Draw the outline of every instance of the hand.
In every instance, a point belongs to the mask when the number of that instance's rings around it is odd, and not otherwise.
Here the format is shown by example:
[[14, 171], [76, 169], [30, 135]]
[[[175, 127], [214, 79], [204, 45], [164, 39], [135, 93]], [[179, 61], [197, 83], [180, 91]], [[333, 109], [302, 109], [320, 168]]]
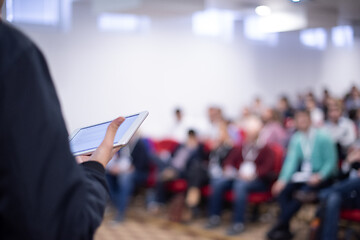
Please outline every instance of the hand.
[[77, 161], [85, 162], [88, 161], [96, 161], [100, 163], [101, 163], [105, 168], [107, 164], [111, 159], [116, 152], [120, 150], [121, 147], [118, 147], [114, 148], [113, 145], [115, 136], [117, 131], [119, 127], [124, 121], [125, 120], [123, 117], [119, 117], [112, 121], [108, 127], [104, 138], [101, 144], [100, 145], [90, 157], [86, 156], [81, 156], [77, 158]]
[[161, 175], [161, 179], [164, 181], [168, 181], [174, 179], [175, 179], [176, 175], [176, 174], [175, 170], [174, 170], [170, 168], [166, 168], [162, 173]]
[[115, 175], [115, 176], [120, 174], [121, 172], [120, 166], [119, 168], [117, 165], [115, 165], [113, 166], [109, 168], [108, 167], [108, 171], [111, 175]]
[[246, 175], [239, 173], [238, 176], [238, 178], [244, 181], [249, 182], [255, 180], [256, 176], [255, 178], [255, 175]]
[[322, 179], [321, 180], [321, 176], [318, 174], [313, 174], [308, 181], [308, 185], [312, 186], [316, 186], [320, 184]]
[[235, 168], [232, 166], [231, 166], [227, 165], [229, 166], [225, 166], [223, 171], [223, 175], [227, 178], [236, 178], [237, 174], [237, 172], [236, 168]]
[[80, 156], [76, 156], [75, 158], [77, 163], [80, 164], [84, 162], [89, 161], [90, 157], [90, 155], [82, 155]]
[[358, 162], [360, 159], [360, 150], [357, 149], [352, 151], [348, 154], [346, 161], [351, 164], [355, 162]]
[[280, 192], [282, 192], [286, 185], [286, 183], [285, 182], [281, 180], [277, 180], [272, 187], [272, 192], [273, 196], [276, 196], [280, 194]]

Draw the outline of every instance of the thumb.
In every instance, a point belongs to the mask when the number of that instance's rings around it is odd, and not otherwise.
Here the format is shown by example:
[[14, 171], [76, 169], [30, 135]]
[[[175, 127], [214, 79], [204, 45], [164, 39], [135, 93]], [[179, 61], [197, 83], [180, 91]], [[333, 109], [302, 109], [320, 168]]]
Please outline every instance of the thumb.
[[111, 122], [107, 129], [103, 143], [107, 145], [113, 145], [115, 136], [118, 129], [120, 125], [124, 122], [125, 118], [123, 117], [119, 117], [117, 118]]

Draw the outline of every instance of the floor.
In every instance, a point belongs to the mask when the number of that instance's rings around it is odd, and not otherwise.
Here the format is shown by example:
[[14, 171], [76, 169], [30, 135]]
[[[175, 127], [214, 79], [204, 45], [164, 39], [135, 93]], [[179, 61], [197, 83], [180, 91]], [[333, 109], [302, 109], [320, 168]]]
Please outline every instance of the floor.
[[[155, 216], [148, 213], [143, 206], [133, 204], [130, 209], [126, 221], [120, 224], [115, 224], [111, 221], [114, 214], [114, 210], [108, 210], [105, 215], [105, 219], [95, 235], [95, 240], [116, 240], [120, 239], [133, 240], [145, 239], [150, 240], [229, 240], [233, 239], [248, 240], [266, 239], [265, 234], [275, 219], [276, 205], [265, 206], [265, 210], [258, 221], [246, 223], [246, 230], [240, 235], [233, 237], [226, 236], [225, 232], [230, 223], [231, 215], [230, 209], [226, 210], [224, 214], [224, 220], [222, 226], [213, 230], [207, 230], [203, 229], [206, 219], [203, 217], [188, 223], [179, 223], [168, 221], [165, 209], [162, 214]], [[306, 206], [298, 214], [292, 223], [292, 230], [296, 235], [295, 240], [308, 239], [309, 220], [313, 214], [314, 206]]]

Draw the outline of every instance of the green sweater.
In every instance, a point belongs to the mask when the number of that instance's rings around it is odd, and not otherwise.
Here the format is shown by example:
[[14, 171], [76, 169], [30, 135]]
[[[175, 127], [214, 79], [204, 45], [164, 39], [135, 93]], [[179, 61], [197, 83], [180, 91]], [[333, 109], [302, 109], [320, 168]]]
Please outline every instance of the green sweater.
[[[335, 175], [337, 171], [337, 153], [336, 148], [334, 143], [331, 139], [324, 131], [316, 129], [314, 140], [314, 144], [311, 156], [311, 160], [312, 170], [315, 173], [319, 173], [322, 179], [327, 179]], [[279, 179], [286, 182], [290, 181], [294, 173], [298, 171], [301, 164], [304, 158], [301, 145], [302, 133], [297, 132], [292, 136], [287, 153], [286, 159], [284, 163], [280, 174]]]

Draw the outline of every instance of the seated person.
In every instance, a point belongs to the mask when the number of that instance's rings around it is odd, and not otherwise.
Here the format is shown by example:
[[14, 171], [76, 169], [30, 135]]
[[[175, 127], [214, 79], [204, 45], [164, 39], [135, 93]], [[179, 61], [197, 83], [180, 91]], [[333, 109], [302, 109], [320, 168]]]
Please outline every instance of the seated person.
[[349, 150], [349, 153], [346, 160], [343, 164], [343, 170], [348, 173], [348, 178], [342, 181], [335, 184], [331, 187], [322, 191], [320, 195], [322, 204], [319, 206], [322, 206], [319, 212], [322, 218], [321, 231], [321, 235], [320, 239], [327, 240], [333, 240], [337, 239], [337, 227], [339, 220], [340, 208], [351, 209], [360, 209], [360, 140], [358, 140]]
[[285, 147], [287, 142], [288, 136], [287, 138], [287, 133], [283, 127], [282, 126], [279, 119], [278, 114], [276, 111], [270, 108], [268, 108], [263, 111], [262, 116], [262, 120], [264, 124], [264, 126], [261, 131], [259, 137], [259, 141], [264, 144], [276, 144]]
[[311, 120], [313, 127], [322, 127], [324, 122], [325, 117], [323, 111], [318, 106], [317, 108], [317, 104], [315, 100], [312, 96], [307, 96], [305, 102], [306, 108], [309, 112], [311, 117]]
[[130, 141], [128, 145], [117, 152], [107, 166], [107, 173], [106, 175], [109, 187], [111, 200], [117, 209], [117, 213], [114, 222], [122, 222], [125, 216], [125, 212], [131, 195], [136, 186], [140, 186], [146, 182], [148, 176], [149, 170], [150, 157], [148, 149], [143, 139], [139, 138], [139, 136], [134, 136]]
[[[316, 197], [316, 192], [320, 189], [329, 186], [337, 171], [337, 157], [335, 145], [330, 137], [324, 131], [312, 127], [310, 112], [302, 110], [296, 113], [295, 120], [298, 131], [291, 138], [286, 158], [279, 177], [273, 186], [272, 191], [274, 196], [278, 196], [278, 200], [280, 207], [280, 214], [277, 222], [267, 234], [269, 239], [291, 239], [292, 235], [289, 228], [289, 224], [292, 217], [300, 208], [303, 203], [298, 198], [306, 196], [309, 200], [311, 196]], [[296, 199], [293, 195], [300, 190], [300, 193]]]
[[217, 138], [212, 140], [210, 144], [212, 150], [209, 157], [210, 158], [209, 165], [209, 173], [212, 178], [217, 178], [217, 176], [221, 176], [222, 172], [222, 167], [226, 158], [233, 147], [238, 141], [235, 130], [230, 126], [226, 120], [219, 120], [217, 125], [218, 129]]
[[286, 120], [289, 119], [293, 119], [294, 117], [294, 111], [287, 97], [288, 96], [283, 96], [278, 100], [277, 107], [277, 111], [279, 111], [281, 118], [281, 119], [284, 124]]
[[360, 138], [360, 108], [358, 109], [357, 109], [356, 113], [356, 117], [355, 122], [357, 133], [357, 137]]
[[350, 145], [353, 144], [356, 139], [356, 128], [353, 122], [349, 118], [342, 116], [342, 103], [338, 100], [331, 100], [328, 106], [328, 120], [325, 124], [325, 129], [330, 135], [335, 143], [337, 144], [339, 157], [341, 159], [345, 159], [347, 150]]
[[246, 135], [244, 146], [237, 146], [232, 149], [226, 159], [220, 176], [212, 176], [211, 181], [212, 193], [209, 199], [209, 220], [204, 228], [210, 229], [220, 225], [220, 216], [223, 204], [223, 196], [226, 191], [233, 189], [235, 197], [233, 206], [234, 210], [233, 223], [226, 233], [230, 235], [240, 234], [244, 229], [244, 218], [246, 207], [248, 193], [256, 191], [264, 191], [269, 189], [271, 182], [271, 178], [273, 175], [273, 163], [274, 156], [272, 150], [266, 145], [259, 144], [258, 140], [258, 136], [262, 126], [260, 119], [252, 118], [245, 123]]
[[[165, 203], [166, 199], [166, 183], [180, 178], [184, 178], [188, 182], [188, 186], [191, 190], [192, 187], [199, 188], [201, 183], [207, 178], [207, 173], [203, 171], [198, 172], [198, 174], [194, 174], [194, 169], [198, 169], [199, 164], [206, 158], [204, 147], [200, 142], [194, 130], [189, 130], [187, 140], [185, 144], [181, 144], [175, 151], [173, 155], [168, 159], [161, 160], [157, 160], [157, 166], [159, 170], [159, 173], [156, 180], [155, 191], [155, 199], [149, 199], [149, 210], [152, 212], [157, 212], [160, 204]], [[198, 193], [200, 194], [200, 190]]]

